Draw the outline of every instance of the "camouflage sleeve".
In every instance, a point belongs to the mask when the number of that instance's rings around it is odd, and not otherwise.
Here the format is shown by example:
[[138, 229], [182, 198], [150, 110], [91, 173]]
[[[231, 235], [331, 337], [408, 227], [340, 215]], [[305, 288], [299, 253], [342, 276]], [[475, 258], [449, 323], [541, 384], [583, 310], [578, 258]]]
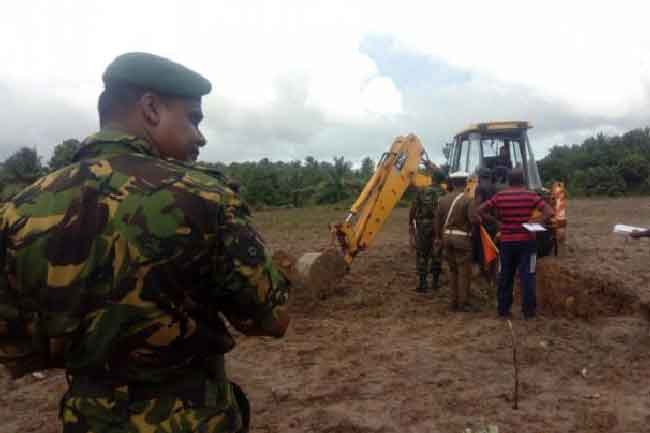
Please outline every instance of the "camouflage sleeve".
[[218, 229], [218, 253], [216, 268], [217, 286], [221, 288], [220, 310], [235, 328], [248, 335], [266, 335], [280, 337], [284, 334], [289, 323], [288, 305], [290, 281], [273, 263], [271, 258], [267, 253], [263, 240], [252, 226], [248, 209], [236, 196], [232, 196], [224, 205]]

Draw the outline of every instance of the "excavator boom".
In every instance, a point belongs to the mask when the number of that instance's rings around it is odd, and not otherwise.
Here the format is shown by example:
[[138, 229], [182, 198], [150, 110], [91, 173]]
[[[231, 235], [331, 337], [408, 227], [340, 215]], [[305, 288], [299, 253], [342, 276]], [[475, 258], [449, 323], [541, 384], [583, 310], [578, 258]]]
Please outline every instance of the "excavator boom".
[[418, 168], [422, 162], [427, 166], [433, 165], [428, 159], [421, 142], [417, 136], [412, 133], [405, 137], [397, 137], [392, 144], [389, 151], [383, 154], [377, 165], [377, 169], [360, 194], [356, 202], [351, 206], [349, 214], [343, 222], [333, 225], [331, 229], [342, 251], [344, 259], [349, 265], [357, 254], [369, 246], [404, 193], [409, 186], [426, 186], [431, 184], [431, 177], [418, 172]]

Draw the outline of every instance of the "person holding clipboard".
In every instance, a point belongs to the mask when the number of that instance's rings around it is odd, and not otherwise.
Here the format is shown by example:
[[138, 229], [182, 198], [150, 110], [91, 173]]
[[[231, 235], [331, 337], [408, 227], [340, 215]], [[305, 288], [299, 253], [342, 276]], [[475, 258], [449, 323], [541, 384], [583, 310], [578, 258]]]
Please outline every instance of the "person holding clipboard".
[[513, 298], [512, 292], [515, 274], [519, 272], [522, 290], [522, 312], [524, 319], [530, 319], [536, 317], [536, 271], [537, 249], [535, 232], [540, 225], [532, 223], [531, 216], [535, 210], [542, 211], [543, 221], [549, 221], [554, 213], [550, 205], [536, 192], [528, 190], [524, 185], [524, 177], [522, 169], [513, 169], [508, 175], [509, 187], [497, 193], [490, 199], [481, 204], [477, 211], [480, 218], [489, 221], [496, 218], [490, 214], [490, 210], [495, 210], [500, 229], [500, 265], [498, 283], [498, 313], [500, 317], [507, 318], [511, 317], [511, 309]]

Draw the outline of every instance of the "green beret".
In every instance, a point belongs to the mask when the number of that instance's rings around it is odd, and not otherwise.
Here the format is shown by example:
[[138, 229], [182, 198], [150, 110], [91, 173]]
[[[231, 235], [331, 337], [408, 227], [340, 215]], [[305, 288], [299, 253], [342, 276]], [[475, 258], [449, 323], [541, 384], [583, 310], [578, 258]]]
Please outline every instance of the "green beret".
[[166, 95], [195, 98], [203, 96], [211, 91], [211, 83], [198, 73], [182, 65], [163, 57], [148, 53], [138, 52], [131, 52], [116, 57], [103, 74], [102, 78], [107, 88], [114, 84], [129, 84]]

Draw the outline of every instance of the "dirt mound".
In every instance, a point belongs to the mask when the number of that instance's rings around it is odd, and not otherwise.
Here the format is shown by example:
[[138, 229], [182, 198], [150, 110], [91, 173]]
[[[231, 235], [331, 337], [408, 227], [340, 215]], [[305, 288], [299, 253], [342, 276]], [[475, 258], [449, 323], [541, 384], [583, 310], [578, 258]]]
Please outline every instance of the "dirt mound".
[[537, 274], [537, 297], [540, 310], [545, 314], [556, 316], [564, 315], [586, 319], [632, 314], [639, 309], [639, 299], [638, 295], [625, 286], [620, 279], [613, 279], [605, 275], [599, 274], [589, 269], [570, 267], [562, 262], [561, 258], [545, 258], [538, 263]]

